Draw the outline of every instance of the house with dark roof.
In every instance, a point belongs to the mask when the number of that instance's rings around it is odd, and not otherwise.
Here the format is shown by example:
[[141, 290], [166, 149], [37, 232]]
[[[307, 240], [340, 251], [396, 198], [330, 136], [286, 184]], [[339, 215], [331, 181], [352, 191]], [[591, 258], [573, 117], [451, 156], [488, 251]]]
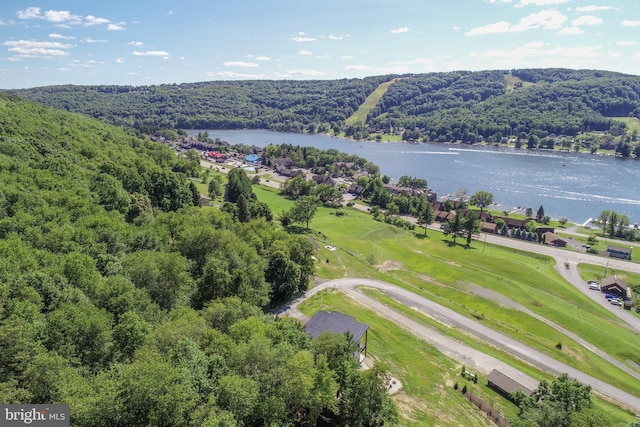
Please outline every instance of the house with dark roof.
[[621, 297], [625, 297], [628, 287], [626, 283], [615, 275], [606, 277], [601, 280], [601, 292], [606, 293], [613, 294], [617, 295]]
[[557, 247], [566, 247], [567, 243], [568, 242], [555, 234], [551, 232], [546, 232], [542, 234], [542, 238], [545, 244]]
[[327, 175], [314, 175], [312, 178], [317, 185], [326, 184], [333, 186], [337, 185], [336, 184], [336, 182], [331, 176]]
[[358, 197], [363, 197], [366, 193], [366, 188], [362, 186], [355, 184], [351, 184], [348, 189], [347, 192], [354, 195]]
[[487, 378], [488, 386], [493, 388], [500, 393], [508, 396], [512, 393], [519, 391], [523, 392], [526, 396], [530, 396], [533, 392], [533, 391], [507, 375], [501, 372], [494, 368]]
[[271, 166], [275, 169], [280, 168], [291, 168], [294, 164], [293, 160], [290, 158], [279, 158], [275, 159], [270, 159], [269, 162]]
[[481, 221], [480, 224], [481, 230], [482, 232], [496, 234], [498, 231], [497, 226], [498, 225], [493, 223]]
[[350, 335], [354, 343], [357, 344], [357, 350], [354, 355], [360, 360], [361, 356], [366, 357], [367, 347], [368, 325], [356, 321], [353, 317], [337, 312], [327, 312], [320, 310], [305, 324], [305, 330], [314, 339], [318, 338], [322, 333], [327, 332], [341, 334], [346, 333]]
[[612, 245], [608, 245], [607, 249], [606, 251], [609, 257], [617, 258], [627, 260], [631, 259], [632, 247], [624, 247]]
[[295, 177], [299, 175], [305, 177], [305, 172], [299, 169], [279, 168], [280, 167], [276, 168], [275, 167], [276, 172], [281, 175], [287, 177], [291, 178]]

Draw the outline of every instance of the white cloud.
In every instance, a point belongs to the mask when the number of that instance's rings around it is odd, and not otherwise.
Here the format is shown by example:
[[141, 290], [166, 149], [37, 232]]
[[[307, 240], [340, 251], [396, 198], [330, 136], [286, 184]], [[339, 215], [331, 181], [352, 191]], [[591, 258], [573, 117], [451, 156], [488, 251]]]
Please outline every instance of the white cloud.
[[451, 30], [458, 31], [462, 28], [458, 26], [453, 25], [455, 26], [450, 27], [453, 29]]
[[560, 29], [566, 20], [566, 16], [559, 12], [554, 10], [545, 10], [529, 15], [521, 19], [517, 24], [511, 25], [507, 21], [502, 21], [484, 26], [475, 28], [465, 33], [465, 35], [472, 36], [484, 34], [490, 34], [510, 32], [522, 32], [535, 29], [553, 30]]
[[312, 55], [312, 52], [308, 50], [302, 50], [298, 52], [300, 53], [298, 54], [303, 55]]
[[566, 27], [561, 29], [558, 33], [558, 34], [563, 35], [572, 35], [583, 34], [584, 32], [583, 30], [578, 27], [572, 26], [568, 27]]
[[391, 33], [395, 34], [406, 33], [412, 30], [410, 29], [412, 28], [404, 26], [406, 27], [402, 27], [395, 29], [390, 30]]
[[561, 28], [561, 25], [567, 20], [566, 16], [559, 12], [554, 10], [545, 10], [528, 16], [524, 18], [517, 24], [512, 27], [510, 31], [525, 31], [533, 29], [543, 29], [552, 30]]
[[259, 65], [255, 63], [246, 62], [240, 61], [230, 61], [222, 63], [225, 66], [246, 67], [259, 67]]
[[505, 49], [496, 49], [487, 51], [483, 53], [475, 53], [471, 55], [480, 58], [488, 58], [507, 59], [511, 58], [512, 60], [521, 59], [527, 59], [534, 60], [542, 58], [559, 58], [575, 60], [580, 59], [598, 58], [602, 56], [601, 50], [601, 46], [582, 46], [571, 48], [560, 47], [550, 48], [542, 41], [534, 41], [511, 50]]
[[143, 52], [139, 51], [135, 51], [134, 50], [133, 55], [138, 56], [145, 56], [160, 57], [167, 58], [171, 55], [168, 52], [164, 51], [149, 51]]
[[341, 40], [345, 37], [341, 35], [339, 35], [329, 34], [328, 38], [332, 40]]
[[9, 51], [22, 57], [43, 57], [47, 58], [56, 57], [67, 56], [70, 54], [67, 50], [76, 46], [57, 42], [48, 42], [21, 40], [16, 41], [7, 41], [2, 44], [9, 47]]
[[631, 27], [640, 26], [640, 20], [634, 20], [636, 21], [628, 20], [624, 20], [620, 23], [624, 26], [627, 26]]
[[68, 40], [72, 40], [76, 38], [72, 36], [65, 36], [61, 34], [56, 33], [52, 33], [48, 35], [51, 38]]
[[128, 45], [135, 46], [143, 46], [144, 44], [143, 42], [139, 41], [132, 41], [128, 43]]
[[638, 44], [638, 42], [634, 41], [619, 41], [617, 44], [621, 46], [632, 46]]
[[570, 0], [520, 0], [520, 2], [514, 7], [522, 7], [530, 5], [540, 6], [555, 5], [565, 3], [569, 1]]
[[125, 29], [124, 25], [125, 23], [123, 22], [119, 22], [121, 23], [111, 23], [107, 25], [107, 30], [112, 31], [120, 31]]
[[[300, 36], [292, 38], [293, 41], [298, 42], [310, 42], [317, 41], [317, 39], [315, 38], [307, 37], [303, 37]], [[303, 32], [302, 34], [304, 34]]]
[[95, 43], [107, 43], [108, 41], [109, 40], [100, 39], [100, 40], [89, 38], [85, 38], [81, 40], [81, 42], [86, 43], [94, 44]]
[[603, 19], [595, 16], [589, 15], [579, 17], [571, 22], [572, 25], [577, 27], [579, 26], [592, 25], [596, 25], [601, 24], [605, 21]]
[[209, 77], [233, 78], [248, 79], [264, 79], [265, 77], [264, 75], [256, 74], [247, 74], [239, 73], [228, 71], [220, 71], [218, 72], [208, 72], [205, 74]]
[[108, 19], [91, 15], [83, 16], [73, 14], [69, 11], [63, 10], [48, 10], [44, 12], [38, 7], [28, 7], [27, 9], [18, 11], [16, 14], [19, 19], [27, 20], [28, 19], [41, 19], [54, 24], [60, 27], [67, 28], [71, 25], [82, 25], [87, 27], [97, 25], [107, 25], [107, 29], [111, 30], [116, 29], [124, 29], [124, 23], [114, 24]]
[[84, 25], [87, 26], [99, 25], [106, 24], [110, 23], [110, 20], [103, 18], [96, 17], [91, 15], [87, 15], [86, 17], [85, 15], [85, 21]]
[[477, 27], [465, 33], [465, 35], [472, 36], [486, 34], [504, 33], [510, 31], [510, 26], [508, 22], [504, 21], [500, 21], [495, 23], [486, 25], [481, 27]]
[[18, 11], [16, 16], [20, 19], [32, 19], [39, 18], [40, 16], [40, 8], [36, 7], [28, 7], [28, 8], [22, 11]]
[[353, 59], [353, 55], [343, 55], [345, 56], [341, 56], [340, 59], [347, 60]]
[[614, 8], [610, 6], [601, 6], [589, 5], [591, 6], [576, 7], [576, 11], [579, 12], [593, 12], [597, 11], [610, 10]]
[[118, 58], [114, 61], [117, 63], [124, 63], [125, 61], [125, 59], [123, 58]]
[[610, 51], [606, 54], [611, 58], [619, 58], [624, 56], [623, 53], [615, 51]]
[[273, 59], [267, 56], [259, 56], [255, 58], [256, 60], [261, 61], [269, 61]]
[[286, 76], [298, 76], [315, 77], [324, 75], [325, 73], [321, 71], [317, 70], [289, 70], [287, 71], [286, 72]]

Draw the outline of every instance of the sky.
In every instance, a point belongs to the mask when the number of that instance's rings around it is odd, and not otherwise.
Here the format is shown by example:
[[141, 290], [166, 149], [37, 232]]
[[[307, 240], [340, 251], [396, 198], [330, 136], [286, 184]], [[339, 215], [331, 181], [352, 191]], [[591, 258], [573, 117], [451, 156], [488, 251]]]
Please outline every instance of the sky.
[[270, 79], [325, 79], [358, 78], [377, 75], [450, 71], [554, 67], [607, 70], [640, 75], [640, 2], [636, 0], [181, 0], [25, 0], [3, 0], [0, 4], [0, 88], [9, 89], [65, 84], [90, 85], [147, 85], [224, 80]]

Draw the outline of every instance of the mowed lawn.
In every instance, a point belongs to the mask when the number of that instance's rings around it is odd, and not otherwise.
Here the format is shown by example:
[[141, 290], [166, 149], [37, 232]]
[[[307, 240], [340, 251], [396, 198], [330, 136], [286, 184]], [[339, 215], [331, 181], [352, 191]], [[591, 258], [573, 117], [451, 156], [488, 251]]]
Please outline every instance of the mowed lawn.
[[357, 321], [370, 325], [368, 339], [369, 347], [368, 356], [369, 360], [382, 360], [390, 366], [391, 374], [402, 382], [403, 388], [393, 397], [401, 417], [398, 425], [415, 426], [453, 425], [474, 426], [489, 426], [493, 425], [482, 413], [458, 391], [453, 390], [453, 385], [458, 381], [460, 389], [466, 384], [470, 391], [483, 396], [488, 402], [487, 396], [499, 402], [499, 407], [503, 413], [514, 414], [516, 410], [515, 406], [498, 395], [480, 382], [476, 385], [460, 377], [460, 366], [426, 343], [416, 338], [404, 329], [366, 309], [337, 291], [330, 290], [321, 292], [301, 305], [300, 309], [308, 316], [313, 316], [318, 310], [337, 311], [354, 316]]
[[[391, 282], [412, 290], [513, 337], [568, 364], [615, 385], [635, 395], [640, 395], [640, 385], [638, 381], [601, 359], [549, 326], [510, 306], [517, 303], [551, 320], [624, 362], [631, 360], [640, 365], [640, 341], [637, 334], [628, 330], [617, 317], [592, 301], [559, 276], [552, 258], [473, 241], [470, 249], [463, 246], [460, 238], [457, 245], [451, 245], [451, 238], [430, 229], [425, 237], [421, 228], [411, 231], [373, 220], [369, 214], [350, 208], [340, 209], [345, 214], [337, 217], [335, 209], [319, 207], [307, 234], [318, 242], [316, 275], [323, 278], [356, 277], [368, 277]], [[258, 198], [270, 205], [275, 217], [293, 205], [293, 201], [282, 198], [276, 189], [254, 186]], [[618, 415], [626, 416], [621, 410]]]
[[[555, 261], [550, 258], [490, 245], [474, 240], [470, 249], [450, 244], [450, 238], [430, 230], [426, 239], [419, 228], [411, 232], [374, 220], [368, 214], [349, 209], [344, 216], [336, 216], [333, 209], [319, 208], [316, 216], [311, 222], [312, 235], [319, 242], [317, 276], [326, 278], [347, 277], [369, 277], [388, 281], [403, 286], [513, 337], [555, 358], [613, 384], [635, 395], [640, 396], [639, 382], [549, 326], [522, 312], [498, 301], [494, 294], [500, 294], [573, 332], [623, 362], [631, 360], [640, 365], [640, 342], [638, 335], [628, 330], [617, 317], [592, 301], [561, 278], [555, 269]], [[482, 289], [490, 289], [493, 293], [486, 295]], [[324, 246], [336, 247], [332, 251]]]

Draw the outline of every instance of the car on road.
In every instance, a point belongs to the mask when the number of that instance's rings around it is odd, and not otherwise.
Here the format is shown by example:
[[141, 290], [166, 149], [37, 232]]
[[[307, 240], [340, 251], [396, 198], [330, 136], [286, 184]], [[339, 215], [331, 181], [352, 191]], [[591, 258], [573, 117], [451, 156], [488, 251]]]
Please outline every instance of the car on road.
[[621, 306], [622, 304], [620, 300], [616, 299], [611, 299], [610, 302], [612, 305]]
[[589, 285], [589, 289], [593, 290], [597, 290], [599, 291], [601, 290], [601, 286], [600, 285], [596, 283], [597, 284], [591, 284]]
[[605, 294], [605, 297], [607, 300], [616, 299], [618, 298], [614, 295], [610, 294]]

